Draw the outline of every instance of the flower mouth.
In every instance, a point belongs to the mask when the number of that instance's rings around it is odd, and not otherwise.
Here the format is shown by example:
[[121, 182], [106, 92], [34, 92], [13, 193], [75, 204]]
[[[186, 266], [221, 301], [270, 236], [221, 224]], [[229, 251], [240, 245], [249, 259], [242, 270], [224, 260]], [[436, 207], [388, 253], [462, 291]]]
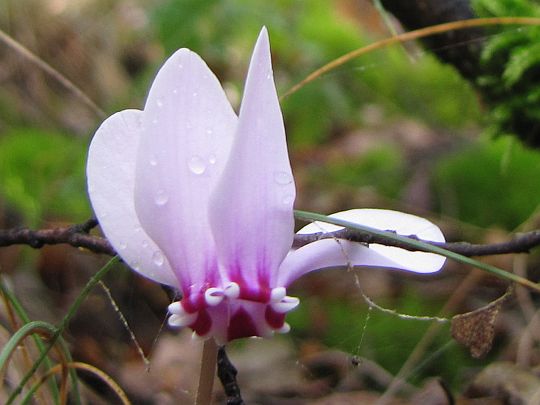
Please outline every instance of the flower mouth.
[[280, 287], [254, 292], [242, 287], [237, 283], [231, 282], [223, 288], [215, 287], [210, 287], [203, 291], [183, 297], [182, 300], [170, 304], [168, 309], [171, 315], [168, 321], [169, 325], [175, 327], [188, 327], [194, 331], [194, 337], [207, 338], [214, 337], [217, 341], [222, 343], [232, 340], [245, 337], [269, 337], [276, 333], [286, 333], [291, 329], [285, 321], [286, 314], [297, 307], [299, 303], [299, 298], [287, 296], [285, 287]]

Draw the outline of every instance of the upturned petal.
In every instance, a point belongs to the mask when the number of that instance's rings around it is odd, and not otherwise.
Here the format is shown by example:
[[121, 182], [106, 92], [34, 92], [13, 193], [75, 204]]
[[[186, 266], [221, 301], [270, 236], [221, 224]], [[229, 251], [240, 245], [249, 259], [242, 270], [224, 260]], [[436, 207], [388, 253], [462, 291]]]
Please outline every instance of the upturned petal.
[[142, 112], [137, 110], [125, 110], [110, 117], [101, 125], [95, 134], [90, 145], [87, 166], [88, 190], [94, 211], [105, 235], [117, 252], [128, 265], [143, 275], [158, 282], [179, 287], [178, 281], [172, 272], [164, 255], [142, 228], [135, 211], [134, 198], [135, 168], [136, 153], [141, 133], [141, 126]]
[[228, 158], [237, 119], [218, 80], [199, 56], [187, 49], [181, 49], [169, 58], [159, 71], [150, 91], [144, 110], [142, 134], [137, 156], [135, 183], [135, 208], [143, 228], [163, 251], [176, 275], [180, 279], [184, 294], [198, 291], [206, 285], [216, 285], [219, 276], [214, 244], [208, 221], [207, 213], [209, 196], [222, 172]]
[[270, 50], [267, 31], [263, 28], [256, 43], [249, 69], [235, 137], [230, 156], [222, 176], [211, 197], [210, 210], [210, 220], [224, 277], [239, 284], [244, 292], [246, 288], [260, 290], [274, 286], [278, 267], [290, 248], [292, 242], [294, 222], [292, 208], [295, 196], [295, 188], [288, 156], [284, 126], [272, 72]]
[[[429, 273], [438, 271], [446, 261], [443, 256], [430, 253], [409, 251], [404, 249], [376, 244], [364, 245], [359, 243], [336, 239], [323, 239], [307, 245], [289, 254], [282, 264], [278, 281], [279, 285], [288, 286], [295, 280], [308, 272], [319, 269], [331, 267], [356, 266], [388, 267], [422, 273]], [[438, 242], [444, 242], [444, 236], [438, 227], [426, 219], [412, 215], [390, 210], [368, 209], [356, 209], [337, 213], [330, 216], [381, 230], [392, 231], [398, 234], [407, 236], [414, 235], [421, 239]], [[303, 234], [322, 232], [330, 232], [342, 229], [342, 227], [320, 222], [315, 222], [301, 229], [298, 233]]]

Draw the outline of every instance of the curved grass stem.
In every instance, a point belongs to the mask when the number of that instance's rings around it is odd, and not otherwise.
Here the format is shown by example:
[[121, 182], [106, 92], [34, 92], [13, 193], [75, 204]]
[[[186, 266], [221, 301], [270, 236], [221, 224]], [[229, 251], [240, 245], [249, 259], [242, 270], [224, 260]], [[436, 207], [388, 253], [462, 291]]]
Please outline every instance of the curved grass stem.
[[41, 353], [38, 359], [34, 363], [32, 367], [23, 378], [17, 387], [13, 391], [7, 401], [6, 405], [12, 404], [15, 399], [21, 392], [23, 388], [33, 375], [41, 364], [47, 357], [49, 351], [55, 344], [81, 305], [95, 286], [113, 267], [120, 260], [118, 256], [115, 256], [90, 279], [69, 309], [58, 328], [53, 333], [46, 348]]
[[378, 41], [345, 54], [340, 57], [335, 59], [316, 70], [291, 88], [280, 97], [280, 101], [296, 92], [309, 83], [336, 68], [360, 56], [375, 50], [380, 49], [398, 43], [402, 43], [450, 31], [459, 30], [475, 27], [498, 25], [540, 25], [540, 18], [526, 17], [495, 17], [491, 18], [481, 18], [456, 21], [431, 26], [411, 31]]
[[344, 227], [372, 235], [383, 237], [399, 242], [416, 250], [438, 254], [461, 263], [469, 265], [490, 273], [500, 278], [519, 284], [532, 290], [540, 293], [540, 285], [522, 277], [499, 268], [447, 250], [430, 244], [426, 242], [413, 239], [390, 232], [380, 230], [366, 226], [335, 218], [320, 214], [310, 212], [295, 210], [295, 218], [306, 221], [319, 221]]

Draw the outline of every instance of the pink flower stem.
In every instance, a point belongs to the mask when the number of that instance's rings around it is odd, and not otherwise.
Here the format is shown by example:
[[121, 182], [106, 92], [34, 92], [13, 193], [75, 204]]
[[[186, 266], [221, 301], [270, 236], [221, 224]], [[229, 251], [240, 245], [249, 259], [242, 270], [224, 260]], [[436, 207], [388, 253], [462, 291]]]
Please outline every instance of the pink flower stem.
[[207, 339], [204, 343], [201, 361], [201, 368], [195, 404], [198, 405], [206, 405], [211, 403], [212, 397], [212, 391], [216, 369], [218, 347], [214, 340], [215, 339]]

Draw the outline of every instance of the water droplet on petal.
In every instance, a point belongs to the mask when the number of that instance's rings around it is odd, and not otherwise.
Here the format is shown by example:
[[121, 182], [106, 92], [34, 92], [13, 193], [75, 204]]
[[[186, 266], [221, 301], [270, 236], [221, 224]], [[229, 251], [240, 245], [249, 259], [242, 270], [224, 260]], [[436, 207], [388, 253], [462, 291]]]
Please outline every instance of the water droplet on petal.
[[277, 184], [282, 185], [286, 185], [292, 183], [293, 180], [291, 175], [288, 173], [284, 171], [278, 171], [274, 173], [274, 180]]
[[168, 197], [166, 194], [164, 190], [158, 190], [154, 198], [156, 205], [161, 206], [165, 205], [168, 201]]
[[119, 244], [119, 249], [121, 250], [125, 250], [127, 248], [128, 244], [123, 242]]
[[210, 135], [211, 133], [212, 135], [213, 131], [211, 128], [207, 128], [209, 129], [206, 129], [206, 133]]
[[183, 64], [179, 63], [181, 64], [178, 64], [178, 68], [181, 69], [183, 69]]
[[294, 199], [293, 195], [291, 194], [287, 194], [289, 195], [285, 195], [282, 199], [282, 203], [285, 205], [288, 205], [292, 203]]
[[198, 95], [198, 93], [197, 92], [193, 92], [192, 96], [193, 94], [193, 97], [197, 97]]
[[195, 155], [196, 156], [192, 156], [188, 163], [188, 166], [191, 172], [197, 175], [203, 174], [204, 173], [206, 169], [206, 165], [203, 159], [199, 156]]
[[162, 266], [164, 263], [164, 258], [163, 254], [159, 251], [155, 251], [152, 256], [152, 260], [154, 264], [158, 266]]
[[214, 164], [216, 163], [216, 156], [215, 154], [211, 154], [209, 157], [209, 163], [213, 165]]
[[135, 260], [130, 263], [130, 268], [131, 266], [134, 270], [138, 270], [140, 269], [140, 265], [138, 261]]
[[158, 120], [157, 119], [153, 119], [152, 122], [153, 125], [157, 125], [158, 124]]
[[143, 240], [142, 242], [142, 246], [143, 248], [147, 248], [149, 244], [150, 243], [146, 240]]
[[149, 160], [149, 164], [152, 166], [157, 166], [158, 162], [157, 164], [157, 160], [155, 156], [156, 155], [152, 155]]
[[156, 101], [156, 105], [160, 108], [163, 107], [164, 104], [162, 100], [161, 99], [157, 99]]
[[176, 88], [172, 90], [173, 95], [174, 94], [178, 94], [178, 88], [177, 90]]

